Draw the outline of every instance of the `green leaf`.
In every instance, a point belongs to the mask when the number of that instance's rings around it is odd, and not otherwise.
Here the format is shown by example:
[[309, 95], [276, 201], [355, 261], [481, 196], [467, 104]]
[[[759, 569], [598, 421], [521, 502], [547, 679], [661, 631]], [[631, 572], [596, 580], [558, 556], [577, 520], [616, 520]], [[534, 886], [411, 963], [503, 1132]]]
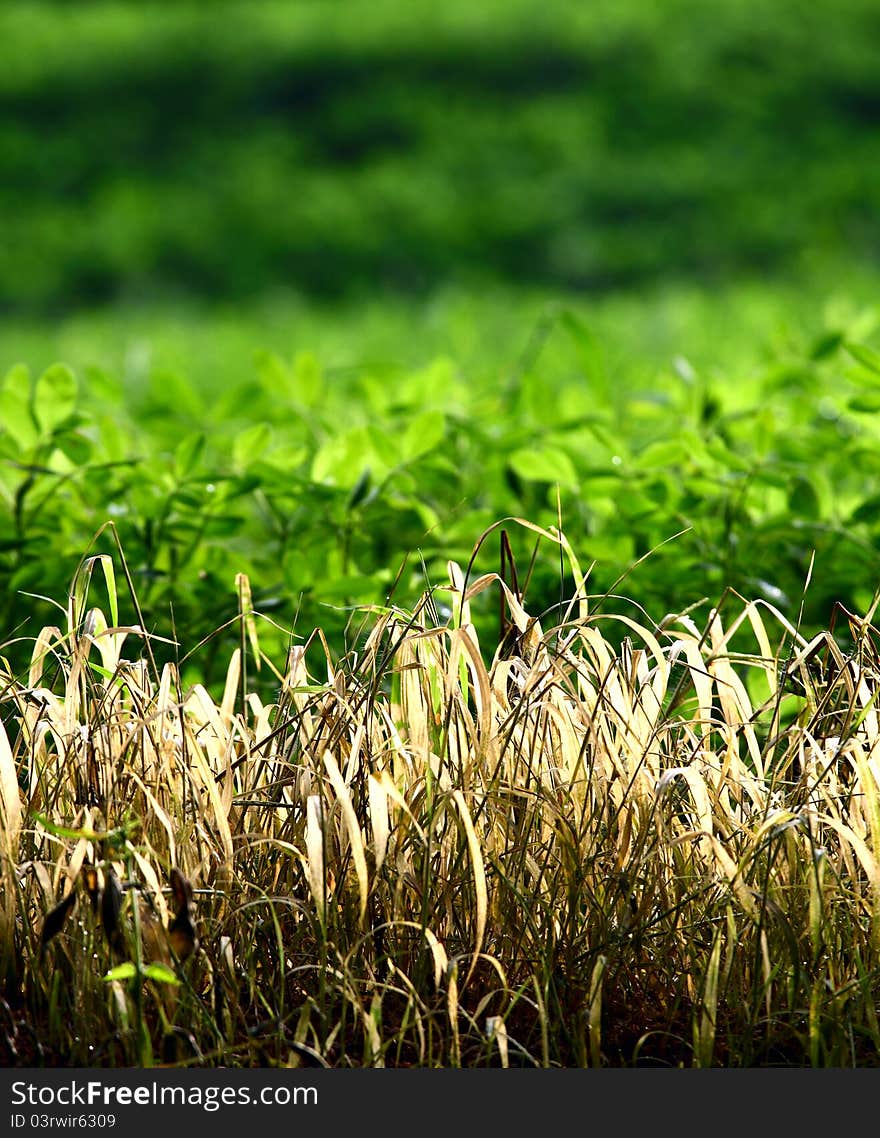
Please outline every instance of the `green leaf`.
[[880, 393], [863, 393], [849, 400], [847, 406], [850, 411], [865, 413], [874, 413], [880, 410]]
[[590, 384], [602, 390], [607, 386], [607, 378], [601, 344], [593, 332], [576, 316], [571, 311], [565, 310], [560, 317], [560, 324], [569, 335], [575, 347], [580, 365], [585, 377]]
[[7, 373], [0, 388], [0, 426], [14, 440], [20, 451], [28, 451], [37, 443], [38, 434], [30, 407], [31, 391], [31, 375], [26, 365], [20, 363], [13, 366]]
[[627, 522], [631, 522], [656, 515], [656, 506], [652, 499], [646, 495], [637, 487], [622, 488], [616, 496], [615, 500], [619, 517], [624, 518]]
[[367, 428], [357, 427], [338, 435], [334, 435], [320, 447], [312, 463], [311, 477], [313, 481], [351, 490], [359, 480], [366, 465], [373, 467], [384, 465], [374, 451]]
[[185, 437], [175, 450], [174, 468], [177, 478], [183, 479], [189, 476], [197, 465], [205, 447], [205, 435], [201, 432], [193, 432]]
[[870, 372], [879, 377], [880, 377], [880, 353], [866, 345], [853, 343], [846, 343], [846, 351], [859, 363]]
[[668, 478], [655, 478], [645, 484], [643, 488], [643, 494], [660, 507], [666, 506], [674, 497], [674, 484], [672, 480]]
[[81, 828], [66, 827], [53, 822], [39, 813], [35, 813], [34, 817], [48, 832], [61, 837], [78, 840], [95, 841], [100, 837], [91, 827]]
[[113, 627], [118, 625], [118, 599], [112, 558], [104, 553], [85, 559], [79, 568], [73, 583], [71, 598], [73, 627], [77, 627], [85, 615], [93, 571], [97, 565], [101, 566], [107, 590]]
[[148, 389], [149, 400], [146, 408], [150, 414], [164, 418], [168, 417], [166, 412], [171, 412], [175, 420], [181, 419], [187, 416], [193, 421], [198, 422], [204, 420], [206, 412], [203, 398], [195, 389], [187, 377], [173, 370], [165, 369], [157, 369], [150, 374]]
[[264, 388], [274, 397], [289, 398], [293, 392], [293, 379], [285, 362], [275, 353], [260, 349], [255, 353], [254, 360], [257, 373]]
[[810, 358], [815, 361], [821, 361], [835, 354], [839, 348], [843, 345], [845, 337], [841, 331], [829, 331], [818, 338], [813, 344], [810, 350]]
[[135, 963], [131, 961], [126, 961], [109, 970], [103, 977], [103, 982], [125, 981], [133, 979], [137, 974], [137, 969]]
[[269, 447], [272, 437], [272, 428], [268, 423], [262, 422], [253, 426], [237, 436], [233, 445], [233, 462], [237, 470], [243, 470], [256, 460], [263, 458]]
[[118, 377], [95, 365], [88, 365], [84, 370], [84, 376], [89, 391], [103, 401], [118, 405], [124, 405], [124, 388]]
[[445, 432], [445, 417], [442, 412], [434, 410], [422, 413], [410, 420], [404, 432], [401, 442], [401, 454], [403, 462], [410, 462], [434, 449], [443, 439]]
[[849, 519], [849, 524], [859, 523], [863, 522], [876, 523], [880, 518], [880, 495], [875, 495], [866, 499], [854, 510]]
[[191, 526], [183, 526], [179, 529], [196, 534], [203, 532], [205, 537], [218, 538], [230, 537], [241, 530], [245, 523], [245, 519], [237, 515], [228, 514], [210, 517], [204, 524], [203, 529], [201, 524], [197, 523]]
[[104, 415], [97, 421], [99, 432], [100, 441], [104, 457], [111, 462], [122, 462], [133, 458], [133, 447], [130, 433], [123, 428], [116, 416]]
[[325, 389], [324, 381], [321, 366], [317, 358], [310, 352], [301, 352], [295, 357], [293, 367], [293, 376], [294, 394], [298, 401], [307, 406], [315, 405]]
[[31, 374], [29, 368], [23, 363], [19, 362], [13, 365], [7, 372], [0, 387], [4, 391], [8, 393], [25, 405], [29, 404], [31, 393]]
[[642, 469], [650, 470], [662, 468], [674, 467], [684, 462], [689, 456], [687, 446], [682, 438], [674, 438], [649, 444], [637, 457], [637, 464]]
[[47, 817], [38, 812], [34, 812], [33, 817], [47, 832], [57, 836], [74, 840], [82, 840], [92, 842], [106, 842], [114, 846], [121, 844], [131, 836], [136, 828], [137, 823], [129, 822], [116, 829], [108, 831], [96, 831], [89, 827], [77, 828], [67, 827], [53, 822]]
[[115, 579], [115, 573], [112, 558], [106, 555], [99, 555], [99, 558], [103, 572], [108, 595], [111, 617], [111, 622], [114, 627], [119, 625], [118, 602], [118, 597]]
[[45, 462], [45, 467], [54, 474], [59, 475], [66, 476], [73, 473], [77, 469], [77, 464], [59, 447], [53, 447], [50, 452], [48, 457]]
[[732, 470], [743, 472], [751, 471], [753, 464], [733, 451], [718, 437], [713, 437], [706, 443], [706, 450], [709, 456]]
[[217, 494], [223, 493], [224, 500], [231, 501], [237, 497], [251, 493], [255, 489], [263, 484], [263, 479], [258, 473], [245, 473], [225, 483], [217, 481]]
[[569, 457], [564, 451], [553, 448], [524, 448], [514, 452], [508, 459], [508, 464], [517, 476], [524, 480], [565, 484], [569, 486], [576, 486], [578, 481], [574, 465]]
[[786, 470], [770, 465], [765, 466], [760, 466], [755, 468], [752, 475], [753, 481], [757, 484], [778, 489], [788, 489], [790, 482], [790, 476]]
[[146, 966], [143, 971], [143, 976], [147, 979], [160, 983], [176, 986], [180, 984], [180, 980], [171, 968], [165, 964], [159, 962], [155, 962]]
[[77, 431], [71, 431], [58, 440], [58, 448], [76, 467], [82, 467], [86, 465], [91, 457], [93, 448], [92, 442], [84, 435]]
[[790, 489], [788, 497], [788, 504], [790, 512], [796, 517], [801, 519], [816, 520], [820, 514], [820, 506], [817, 492], [809, 480], [802, 476], [796, 478]]
[[370, 488], [371, 474], [369, 467], [366, 467], [363, 471], [352, 489], [346, 504], [346, 511], [352, 511], [362, 504], [367, 497]]
[[54, 364], [45, 371], [36, 382], [34, 397], [34, 415], [43, 434], [50, 434], [72, 414], [75, 408], [77, 396], [77, 381], [71, 369], [62, 364]]
[[383, 570], [373, 574], [335, 575], [321, 583], [321, 604], [344, 603], [355, 604], [369, 602], [377, 598], [388, 584], [389, 573]]

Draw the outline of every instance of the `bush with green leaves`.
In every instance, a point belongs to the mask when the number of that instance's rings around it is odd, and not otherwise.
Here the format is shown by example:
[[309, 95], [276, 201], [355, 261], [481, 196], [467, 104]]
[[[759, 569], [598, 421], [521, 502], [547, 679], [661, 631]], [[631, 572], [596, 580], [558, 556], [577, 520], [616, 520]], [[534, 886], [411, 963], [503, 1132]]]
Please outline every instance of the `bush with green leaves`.
[[[677, 611], [732, 589], [767, 598], [804, 627], [826, 627], [840, 604], [851, 611], [867, 607], [879, 580], [876, 410], [880, 404], [880, 359], [864, 341], [871, 329], [867, 317], [822, 331], [799, 356], [780, 356], [747, 376], [699, 375], [683, 358], [645, 387], [635, 372], [614, 375], [596, 338], [573, 310], [558, 311], [539, 333], [555, 345], [553, 366], [536, 350], [503, 379], [465, 374], [448, 358], [405, 372], [370, 365], [328, 378], [315, 356], [259, 354], [254, 374], [213, 399], [179, 376], [161, 372], [132, 392], [110, 373], [88, 368], [80, 377], [58, 364], [35, 378], [22, 364], [10, 368], [0, 388], [0, 546], [5, 654], [19, 661], [29, 656], [27, 638], [52, 615], [48, 598], [62, 596], [84, 551], [117, 553], [112, 521], [148, 626], [171, 626], [192, 646], [207, 638], [199, 666], [212, 679], [212, 658], [236, 632], [215, 630], [237, 614], [236, 575], [250, 575], [256, 608], [276, 623], [275, 646], [320, 623], [341, 652], [357, 605], [410, 600], [444, 573], [449, 556], [467, 564], [478, 533], [507, 515], [533, 517], [541, 526], [562, 525], [591, 572], [590, 587], [600, 597], [626, 573], [625, 595], [654, 612]], [[550, 618], [561, 596], [559, 565], [520, 536], [512, 549], [530, 605]], [[495, 538], [477, 554], [477, 569], [499, 567]], [[801, 614], [801, 598], [812, 566], [813, 581]]]

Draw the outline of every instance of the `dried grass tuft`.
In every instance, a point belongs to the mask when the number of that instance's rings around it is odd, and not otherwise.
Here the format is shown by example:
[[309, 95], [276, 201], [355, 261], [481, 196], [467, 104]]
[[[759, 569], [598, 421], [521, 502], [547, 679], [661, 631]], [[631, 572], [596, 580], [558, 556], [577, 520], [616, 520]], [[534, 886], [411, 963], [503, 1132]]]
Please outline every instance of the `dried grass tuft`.
[[[26, 681], [5, 673], [0, 690], [0, 856], [5, 884], [0, 914], [3, 996], [11, 1018], [5, 1062], [400, 1065], [856, 1065], [875, 1062], [880, 1040], [876, 1012], [880, 958], [880, 738], [877, 632], [869, 620], [850, 617], [851, 650], [827, 633], [808, 643], [770, 605], [728, 597], [700, 628], [689, 615], [654, 625], [592, 611], [582, 583], [565, 623], [544, 632], [513, 589], [494, 574], [467, 584], [464, 570], [450, 565], [451, 620], [437, 628], [429, 599], [414, 613], [382, 609], [358, 653], [308, 669], [304, 650], [294, 650], [270, 705], [242, 687], [242, 656], [236, 652], [220, 702], [198, 685], [184, 694], [174, 665], [156, 668], [141, 628], [119, 626], [112, 569], [100, 562], [112, 598], [111, 619], [87, 604], [88, 580], [73, 589], [67, 631], [43, 630]], [[143, 953], [143, 905], [165, 929], [173, 926], [175, 905], [164, 893], [173, 866], [193, 883], [200, 944], [185, 962], [172, 952], [165, 975]], [[498, 647], [481, 643], [469, 609], [488, 589], [501, 589], [512, 629]], [[119, 880], [119, 942], [102, 935], [100, 912], [84, 881]], [[248, 608], [242, 646], [259, 654], [255, 620]]]

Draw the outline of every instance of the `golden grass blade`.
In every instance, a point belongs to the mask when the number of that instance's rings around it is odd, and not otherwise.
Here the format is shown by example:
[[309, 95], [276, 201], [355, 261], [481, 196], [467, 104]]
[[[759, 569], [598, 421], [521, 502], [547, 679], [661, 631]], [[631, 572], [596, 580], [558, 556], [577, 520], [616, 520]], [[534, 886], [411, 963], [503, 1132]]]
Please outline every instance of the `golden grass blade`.
[[756, 602], [748, 602], [745, 611], [758, 643], [760, 658], [763, 664], [763, 668], [769, 684], [771, 697], [775, 699], [778, 686], [778, 675], [775, 665], [775, 657], [765, 625], [761, 618]]
[[98, 650], [103, 668], [112, 676], [116, 672], [119, 665], [121, 651], [129, 629], [120, 629], [115, 626], [109, 626], [102, 610], [98, 608], [91, 608], [87, 614], [81, 638], [90, 644], [94, 644]]
[[509, 1069], [509, 1055], [508, 1036], [505, 1022], [501, 1016], [492, 1016], [487, 1018], [486, 1031], [489, 1040], [497, 1045], [502, 1069]]
[[693, 766], [682, 768], [682, 774], [690, 790], [696, 811], [698, 828], [708, 834], [712, 834], [714, 828], [712, 806], [705, 780]]
[[168, 849], [168, 862], [173, 865], [178, 863], [177, 850], [176, 827], [168, 813], [158, 800], [151, 787], [140, 780], [135, 772], [131, 772], [132, 781], [139, 786], [156, 822], [164, 831], [167, 839]]
[[258, 672], [261, 668], [261, 655], [256, 622], [254, 612], [251, 586], [248, 574], [238, 573], [235, 578], [235, 582], [239, 597], [239, 610], [244, 620], [246, 635], [252, 651], [255, 664]]
[[740, 869], [714, 834], [709, 834], [715, 859], [729, 883], [737, 899], [745, 912], [754, 920], [758, 921], [758, 910], [753, 895], [743, 880]]
[[423, 843], [427, 843], [427, 836], [425, 831], [417, 820], [405, 798], [395, 784], [388, 771], [383, 770], [374, 776], [386, 794], [404, 813], [415, 829]]
[[352, 858], [358, 883], [360, 903], [359, 910], [359, 922], [363, 925], [366, 915], [369, 890], [369, 882], [363, 838], [352, 799], [335, 759], [330, 751], [324, 751], [323, 762], [335, 794], [342, 810], [343, 817], [351, 846]]
[[825, 851], [818, 851], [811, 847], [810, 851], [813, 871], [809, 875], [809, 910], [808, 917], [811, 948], [816, 958], [821, 950], [824, 942], [825, 906], [825, 878], [828, 867], [828, 859]]
[[312, 795], [307, 798], [306, 854], [307, 880], [322, 925], [326, 923], [326, 907], [327, 893], [325, 859], [325, 847], [323, 817], [323, 803], [320, 795]]
[[22, 811], [16, 766], [7, 734], [2, 722], [0, 722], [0, 808], [0, 822], [3, 838], [3, 851], [13, 864], [17, 860], [19, 838], [21, 830]]
[[32, 651], [28, 677], [28, 684], [31, 689], [38, 688], [41, 683], [46, 662], [49, 658], [53, 645], [62, 646], [65, 638], [58, 626], [47, 626], [42, 628], [38, 634]]
[[468, 588], [465, 595], [468, 602], [487, 589], [491, 585], [497, 583], [504, 594], [510, 613], [517, 630], [521, 633], [526, 633], [533, 621], [518, 599], [504, 580], [498, 573], [492, 572], [483, 575], [473, 582]]
[[220, 717], [227, 728], [231, 726], [233, 718], [236, 699], [238, 694], [241, 675], [241, 651], [236, 647], [231, 654], [227, 672], [224, 690], [219, 710]]
[[449, 969], [449, 958], [443, 945], [430, 927], [422, 925], [414, 921], [403, 920], [395, 923], [401, 928], [409, 928], [423, 934], [428, 943], [432, 955], [434, 966], [434, 984], [437, 991], [439, 991], [444, 977]]
[[390, 832], [390, 828], [387, 793], [381, 782], [373, 772], [368, 778], [368, 803], [373, 835], [373, 848], [376, 878], [380, 873], [386, 856]]
[[741, 733], [746, 742], [750, 758], [759, 778], [764, 778], [764, 763], [761, 748], [752, 724], [753, 710], [744, 684], [735, 671], [725, 650], [726, 642], [720, 619], [716, 613], [710, 624], [710, 638], [713, 648], [713, 654], [707, 665], [709, 673], [715, 678], [715, 686], [725, 722], [732, 729]]
[[460, 814], [465, 831], [474, 878], [476, 907], [476, 925], [474, 935], [474, 944], [472, 960], [465, 983], [469, 980], [477, 963], [482, 947], [486, 929], [488, 910], [488, 893], [484, 862], [480, 845], [466, 801], [461, 790], [455, 789], [452, 796]]
[[193, 778], [204, 792], [207, 803], [203, 801], [203, 794], [197, 796], [198, 807], [208, 830], [216, 833], [220, 840], [227, 872], [231, 872], [234, 861], [234, 845], [228, 817], [228, 813], [218, 788], [215, 773], [208, 764], [201, 748], [193, 736], [188, 733], [186, 751], [190, 754]]
[[687, 665], [697, 698], [699, 715], [697, 727], [701, 739], [706, 739], [712, 728], [713, 679], [701, 654], [696, 637], [678, 640], [670, 653], [670, 664], [679, 653], [683, 653], [687, 661]]
[[0, 844], [0, 875], [7, 884], [2, 891], [2, 908], [0, 912], [0, 978], [12, 974], [14, 967], [14, 941], [16, 902], [16, 890], [8, 885], [16, 878], [22, 813], [15, 764], [5, 729], [0, 721]]
[[853, 829], [837, 819], [827, 815], [822, 815], [819, 820], [832, 829], [851, 846], [868, 879], [871, 891], [872, 935], [872, 939], [876, 947], [880, 948], [880, 870], [877, 860], [865, 841], [856, 834]]
[[449, 959], [444, 947], [430, 928], [426, 927], [423, 930], [431, 951], [434, 963], [434, 980], [435, 988], [439, 991], [443, 978], [449, 970]]
[[451, 1031], [451, 1064], [454, 1069], [461, 1066], [460, 1030], [458, 1021], [459, 1015], [459, 993], [457, 973], [457, 963], [452, 960], [447, 971], [447, 1014]]
[[451, 642], [450, 655], [456, 658], [456, 648], [461, 648], [465, 655], [468, 672], [472, 676], [479, 724], [480, 737], [484, 746], [488, 746], [492, 738], [492, 706], [491, 683], [474, 634], [470, 627], [463, 627], [450, 633]]
[[138, 867], [139, 872], [145, 884], [146, 891], [149, 895], [163, 925], [168, 926], [168, 910], [158, 876], [150, 859], [136, 849], [131, 849], [132, 856]]
[[[91, 840], [81, 837], [76, 843], [68, 864], [64, 869], [65, 874], [69, 879], [74, 887], [87, 857], [92, 851], [93, 844]], [[89, 827], [91, 820], [91, 811], [87, 810], [84, 819], [84, 827]], [[60, 860], [56, 865], [56, 871], [60, 873], [62, 867]]]

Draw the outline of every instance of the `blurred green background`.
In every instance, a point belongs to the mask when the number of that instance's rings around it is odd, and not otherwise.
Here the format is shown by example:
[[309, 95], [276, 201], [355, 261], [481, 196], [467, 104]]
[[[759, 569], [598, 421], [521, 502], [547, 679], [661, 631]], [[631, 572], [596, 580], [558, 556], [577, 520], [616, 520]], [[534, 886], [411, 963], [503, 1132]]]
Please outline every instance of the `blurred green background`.
[[[876, 577], [873, 369], [845, 354], [846, 343], [873, 335], [880, 240], [880, 9], [875, 0], [662, 0], [540, 0], [311, 0], [192, 3], [4, 1], [0, 15], [0, 371], [20, 360], [36, 375], [60, 358], [77, 374], [76, 398], [54, 380], [37, 389], [17, 371], [0, 400], [0, 563], [9, 632], [49, 618], [27, 591], [61, 597], [92, 532], [116, 517], [149, 613], [201, 636], [234, 611], [234, 571], [251, 571], [258, 595], [285, 620], [322, 620], [320, 597], [350, 603], [382, 598], [404, 555], [420, 547], [439, 574], [446, 555], [465, 556], [483, 526], [508, 512], [553, 521], [555, 481], [562, 481], [572, 540], [604, 588], [652, 543], [692, 526], [675, 555], [626, 583], [658, 616], [733, 586], [772, 597], [794, 616], [813, 549], [824, 550], [812, 620], [827, 621], [832, 602], [867, 603]], [[33, 413], [38, 431], [11, 425], [9, 407], [57, 396], [68, 418]], [[434, 407], [428, 451], [394, 449], [408, 421]], [[207, 527], [197, 521], [218, 484], [237, 502]], [[271, 436], [230, 460], [235, 438], [263, 423]], [[292, 517], [306, 549], [290, 562]], [[697, 441], [720, 446], [702, 465]]]
[[4, 60], [0, 81], [0, 209], [5, 220], [0, 255], [0, 302], [8, 313], [56, 315], [77, 306], [186, 297], [241, 300], [276, 288], [320, 298], [423, 294], [449, 281], [484, 289], [499, 281], [593, 291], [684, 278], [712, 285], [740, 274], [799, 272], [828, 260], [876, 264], [878, 248], [880, 73], [880, 9], [870, 0], [747, 0], [571, 3], [566, 0], [449, 0], [441, 6], [421, 0], [313, 0], [194, 3], [7, 2], [0, 15]]

